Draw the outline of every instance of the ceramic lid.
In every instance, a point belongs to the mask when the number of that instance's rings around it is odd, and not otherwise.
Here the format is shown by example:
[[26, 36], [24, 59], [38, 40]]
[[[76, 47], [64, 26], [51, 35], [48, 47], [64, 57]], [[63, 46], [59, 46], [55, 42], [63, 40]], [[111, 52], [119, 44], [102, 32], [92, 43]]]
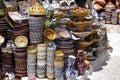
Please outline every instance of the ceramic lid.
[[29, 15], [37, 15], [37, 16], [39, 15], [44, 16], [42, 15], [46, 15], [46, 11], [42, 5], [41, 5], [37, 2], [35, 2], [30, 8], [28, 12]]

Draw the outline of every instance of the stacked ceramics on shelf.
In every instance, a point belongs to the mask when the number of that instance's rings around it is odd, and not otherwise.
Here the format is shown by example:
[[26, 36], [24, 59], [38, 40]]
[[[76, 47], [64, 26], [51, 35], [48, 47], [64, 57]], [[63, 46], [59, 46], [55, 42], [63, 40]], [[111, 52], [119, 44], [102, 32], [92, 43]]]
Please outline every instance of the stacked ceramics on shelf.
[[[55, 54], [55, 50], [56, 50], [56, 44], [54, 42], [49, 42], [47, 46], [47, 60], [46, 61], [47, 61], [47, 66], [46, 66], [46, 74], [49, 79], [53, 79], [56, 78], [56, 77], [58, 74], [56, 74], [56, 76], [55, 76], [55, 69], [54, 69], [54, 58], [55, 58], [55, 55], [54, 54]], [[60, 72], [60, 71], [59, 71]], [[60, 74], [59, 75], [60, 75]]]
[[[33, 79], [36, 75], [36, 57], [37, 51], [36, 46], [32, 45], [28, 47], [27, 50], [27, 74], [28, 76], [32, 76]], [[30, 79], [31, 79], [31, 78], [30, 77]]]
[[[47, 18], [48, 20], [46, 20], [45, 25], [46, 28], [44, 34], [45, 38], [46, 38], [51, 41], [52, 40], [53, 42], [54, 40], [57, 45], [57, 51], [55, 53], [54, 67], [55, 69], [55, 80], [64, 80], [65, 78], [68, 80], [76, 79], [77, 75], [78, 77], [78, 71], [76, 70], [77, 66], [78, 65], [76, 63], [74, 64], [68, 62], [70, 61], [68, 61], [71, 57], [69, 56], [72, 56], [73, 60], [73, 63], [75, 59], [75, 63], [76, 62], [76, 56], [77, 58], [76, 53], [77, 53], [76, 51], [80, 48], [76, 46], [78, 45], [79, 46], [78, 40], [76, 40], [72, 39], [72, 36], [69, 29], [71, 27], [70, 18], [72, 18], [74, 17], [69, 14], [71, 9], [73, 8], [69, 8], [70, 4], [68, 7], [67, 2], [67, 1], [62, 0], [60, 6], [63, 8], [56, 9], [59, 11], [54, 13], [53, 17], [55, 20], [57, 24], [55, 28], [52, 24], [49, 24], [49, 27], [47, 23], [51, 22], [52, 22], [52, 19], [51, 18]], [[84, 66], [85, 69], [84, 69], [83, 74], [79, 74], [80, 75], [84, 75], [85, 72], [87, 68], [87, 67]], [[77, 68], [82, 70], [83, 70], [83, 67], [81, 67]], [[72, 72], [74, 69], [75, 71], [72, 74]], [[83, 60], [82, 64], [85, 62]], [[80, 66], [81, 66], [81, 64], [78, 64]], [[65, 77], [64, 79], [64, 74], [65, 76]], [[62, 4], [63, 2], [63, 6]], [[47, 21], [49, 20], [49, 22]], [[61, 58], [60, 56], [61, 54]], [[80, 57], [79, 55], [78, 57]], [[82, 57], [84, 57], [83, 55]], [[65, 70], [65, 74], [64, 73]], [[79, 63], [79, 60], [78, 61]]]
[[[28, 12], [28, 13], [30, 16], [28, 23], [29, 21], [29, 33], [30, 43], [31, 47], [30, 45], [28, 49], [28, 54], [29, 54], [27, 58], [28, 58], [27, 63], [29, 65], [28, 68], [29, 68], [28, 71], [28, 78], [31, 79], [35, 79], [37, 75], [38, 78], [42, 78], [46, 77], [46, 57], [47, 45], [48, 44], [44, 43], [43, 33], [44, 29], [43, 30], [44, 26], [44, 16], [46, 15], [46, 11], [41, 4], [36, 1], [35, 1], [33, 5], [30, 8]], [[28, 61], [30, 60], [28, 59], [34, 59], [34, 64], [33, 61]], [[32, 74], [29, 72], [31, 72], [30, 69], [32, 69]], [[29, 64], [29, 62], [33, 63], [31, 64]]]
[[46, 53], [47, 48], [47, 44], [45, 43], [40, 43], [38, 44], [37, 45], [37, 71], [36, 69], [37, 73], [37, 77], [40, 78], [44, 78], [46, 75], [46, 57], [47, 51]]
[[58, 79], [63, 80], [64, 80], [64, 55], [63, 51], [59, 50], [58, 49], [55, 53], [54, 64], [54, 68], [55, 80], [60, 80]]
[[[85, 51], [87, 52], [87, 59], [91, 61], [91, 60], [95, 60], [97, 58], [95, 57], [102, 53], [101, 50], [102, 52], [102, 48], [104, 53], [105, 49], [104, 51], [103, 46], [106, 50], [107, 46], [107, 41], [106, 28], [100, 24], [96, 24], [99, 23], [95, 21], [95, 23], [94, 20], [95, 19], [89, 20], [85, 19], [85, 17], [79, 18], [79, 17], [78, 15], [79, 21], [79, 22], [72, 21], [74, 22], [72, 22], [74, 26], [79, 27], [81, 28], [77, 28], [77, 30], [72, 32], [75, 36], [80, 38], [80, 48]], [[78, 11], [80, 11], [82, 16], [82, 13], [87, 13], [85, 12], [90, 13], [88, 10], [88, 12], [86, 11], [87, 12], [83, 11], [85, 10], [84, 8], [82, 12], [82, 9], [78, 10], [77, 12], [78, 14]], [[85, 15], [87, 16], [89, 14]], [[93, 21], [94, 22], [94, 26], [93, 23]], [[105, 47], [104, 45], [105, 43]]]
[[13, 54], [12, 49], [8, 48], [2, 48], [1, 51], [2, 52], [1, 56], [2, 70], [5, 74], [6, 72], [9, 73], [14, 73], [14, 58]]
[[[88, 54], [89, 52], [90, 51], [90, 54], [88, 55], [87, 53], [87, 56], [89, 56], [88, 58], [90, 58], [91, 56], [91, 58], [95, 59], [95, 58], [92, 54], [93, 47], [92, 49], [91, 46], [92, 44], [96, 42], [96, 38], [89, 38], [87, 39], [88, 36], [92, 36], [95, 37], [93, 36], [96, 32], [96, 30], [92, 28], [93, 20], [91, 19], [85, 19], [85, 17], [89, 15], [90, 12], [91, 14], [91, 10], [87, 9], [83, 9], [79, 8], [75, 10], [71, 10], [71, 14], [76, 17], [77, 17], [77, 20], [74, 19], [72, 22], [72, 25], [77, 29], [73, 31], [72, 29], [72, 34], [76, 36], [78, 38], [80, 38], [79, 43], [79, 48], [82, 49], [82, 50], [87, 52]], [[87, 51], [89, 50], [86, 50], [90, 48], [91, 50]]]
[[8, 30], [9, 40], [9, 46], [12, 47], [14, 55], [15, 65], [15, 76], [19, 76], [20, 77], [28, 75], [27, 74], [27, 49], [29, 34], [28, 23], [27, 22], [17, 23], [15, 22], [14, 24], [10, 23], [12, 24], [11, 29]]
[[39, 43], [43, 42], [43, 18], [41, 17], [32, 17], [30, 18], [29, 19], [29, 32], [30, 40], [30, 44], [34, 44], [35, 45]]
[[[11, 62], [14, 64], [14, 69], [15, 70], [11, 71], [15, 73], [15, 76], [20, 76], [18, 77], [26, 76], [27, 74], [27, 61], [26, 63], [27, 59], [27, 49], [26, 51], [28, 43], [29, 32], [28, 27], [28, 23], [26, 21], [20, 22], [20, 23], [13, 20], [11, 18], [8, 14], [10, 12], [12, 12], [16, 10], [11, 7], [9, 8], [7, 8], [5, 9], [6, 13], [6, 19], [8, 23], [9, 23], [11, 27], [7, 30], [7, 40], [9, 40], [5, 42], [7, 42], [5, 48], [7, 49], [11, 49], [11, 52], [5, 52], [7, 53], [11, 53], [12, 57], [13, 56], [11, 60], [8, 61]], [[10, 74], [9, 75], [12, 73], [8, 71], [5, 72]], [[10, 59], [10, 56], [9, 57]], [[12, 60], [13, 59], [15, 60]]]
[[0, 60], [0, 78], [1, 80], [5, 77], [6, 73], [7, 72], [11, 73], [14, 72], [14, 59], [13, 61], [14, 57], [13, 59], [13, 53], [10, 51], [12, 50], [5, 47], [8, 40], [8, 35], [7, 34], [8, 30], [10, 27], [10, 26], [7, 21], [4, 17], [5, 16], [5, 12], [1, 12], [0, 17], [0, 54], [1, 52], [0, 57], [1, 57]]
[[[36, 77], [43, 79], [44, 78], [59, 80], [71, 80], [75, 79], [80, 75], [84, 75], [86, 71], [86, 70], [90, 68], [90, 64], [86, 57], [87, 56], [91, 61], [91, 56], [94, 57], [93, 51], [94, 52], [100, 45], [100, 51], [103, 51], [103, 48], [106, 48], [106, 45], [104, 45], [105, 41], [107, 44], [106, 39], [106, 35], [104, 31], [106, 31], [104, 27], [96, 26], [92, 26], [92, 24], [91, 20], [88, 20], [83, 17], [85, 17], [92, 11], [88, 9], [78, 8], [73, 8], [76, 6], [74, 1], [70, 1], [69, 4], [66, 1], [62, 0], [63, 3], [59, 4], [62, 8], [57, 9], [58, 12], [54, 14], [54, 9], [49, 6], [48, 8], [47, 17], [46, 15], [46, 10], [36, 1], [29, 9], [28, 13], [30, 17], [28, 21], [29, 22], [21, 23], [17, 23], [12, 26], [8, 31], [9, 36], [8, 41], [9, 39], [7, 46], [11, 48], [14, 56], [15, 67], [14, 72], [15, 70], [15, 76], [21, 77], [28, 76], [29, 79], [36, 79]], [[45, 15], [47, 18], [45, 22], [44, 17]], [[98, 38], [100, 38], [99, 42]], [[99, 32], [96, 31], [98, 30]], [[30, 45], [29, 47], [27, 46]], [[84, 52], [86, 51], [87, 53]], [[87, 54], [90, 53], [89, 55]]]
[[[88, 30], [91, 30], [89, 26], [92, 23], [88, 20], [89, 21], [83, 21], [83, 18], [89, 14], [90, 12], [90, 10], [88, 9], [84, 9], [78, 8], [76, 9], [59, 9], [59, 12], [58, 12], [54, 14], [54, 18], [55, 18], [57, 23], [59, 27], [55, 27], [55, 29], [53, 29], [57, 32], [57, 36], [58, 34], [60, 38], [57, 38], [55, 41], [58, 46], [56, 47], [60, 50], [63, 51], [64, 55], [64, 59], [65, 63], [64, 64], [65, 73], [65, 77], [67, 80], [71, 79], [69, 80], [75, 79], [78, 75], [79, 72], [79, 75], [84, 75], [85, 71], [89, 68], [86, 67], [90, 65], [91, 64], [87, 64], [85, 63], [85, 59], [84, 57], [86, 56], [82, 56], [80, 55], [84, 55], [84, 51], [81, 51], [81, 54], [77, 56], [78, 52], [76, 52], [80, 49], [82, 49], [80, 45], [81, 42], [84, 42], [84, 38], [89, 35], [93, 33], [94, 32]], [[72, 59], [73, 60], [73, 64], [68, 60]], [[71, 36], [77, 37], [77, 39], [76, 39]], [[74, 71], [74, 74], [71, 72]], [[81, 60], [80, 58], [82, 58], [82, 62]], [[74, 65], [74, 61], [75, 59], [75, 63]], [[83, 70], [83, 72], [80, 71]], [[89, 31], [86, 31], [87, 30]]]
[[28, 12], [29, 16], [30, 14], [29, 23], [29, 32], [30, 40], [30, 44], [37, 45], [39, 43], [43, 43], [43, 29], [44, 23], [43, 25], [44, 17], [46, 14], [46, 12], [44, 8], [43, 9], [43, 5], [42, 7], [41, 4], [39, 4], [36, 0], [34, 3], [30, 8]]
[[[7, 33], [9, 28], [10, 28], [10, 26], [6, 20], [5, 18], [1, 18], [0, 21], [0, 33], [1, 31], [0, 36], [1, 37], [0, 40], [1, 38], [0, 42], [1, 40], [0, 44], [1, 46], [5, 46], [5, 43], [3, 42], [7, 42], [8, 37]], [[3, 45], [3, 43], [4, 43], [4, 44]]]

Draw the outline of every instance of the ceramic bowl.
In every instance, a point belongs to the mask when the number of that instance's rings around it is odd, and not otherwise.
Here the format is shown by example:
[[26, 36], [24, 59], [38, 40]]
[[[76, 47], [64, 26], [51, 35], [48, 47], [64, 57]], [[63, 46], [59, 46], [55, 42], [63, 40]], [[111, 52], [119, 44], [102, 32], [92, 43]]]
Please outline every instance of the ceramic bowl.
[[55, 31], [51, 29], [46, 29], [44, 32], [44, 37], [45, 37], [50, 40], [54, 40], [56, 37], [57, 36]]
[[86, 37], [92, 33], [92, 31], [88, 31], [84, 32], [72, 32], [73, 34], [81, 39], [85, 38]]
[[80, 45], [81, 49], [84, 50], [94, 42], [95, 41], [90, 41], [92, 42], [81, 42]]
[[79, 17], [77, 18], [82, 19], [88, 15], [88, 14], [92, 11], [88, 9], [84, 9], [78, 8], [79, 9], [70, 10], [70, 13], [74, 16]]
[[57, 12], [59, 13], [55, 13], [54, 16], [56, 19], [60, 19], [64, 17], [65, 15], [65, 13], [63, 12]]
[[83, 22], [72, 22], [72, 24], [76, 26], [79, 31], [83, 31], [87, 30], [91, 23], [90, 21], [85, 21]]

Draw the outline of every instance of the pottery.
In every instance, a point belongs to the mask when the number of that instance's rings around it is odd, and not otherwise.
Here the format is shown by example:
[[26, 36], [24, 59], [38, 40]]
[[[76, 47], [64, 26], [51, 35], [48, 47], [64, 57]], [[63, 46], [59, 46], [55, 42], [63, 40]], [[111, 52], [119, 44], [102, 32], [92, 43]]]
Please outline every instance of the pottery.
[[52, 4], [51, 5], [55, 10], [60, 8], [60, 3], [59, 5], [58, 1], [54, 0], [52, 0]]
[[85, 21], [83, 22], [72, 22], [72, 24], [76, 26], [79, 31], [83, 31], [87, 30], [91, 23], [90, 21]]
[[70, 22], [70, 18], [63, 18], [59, 20], [56, 20], [57, 23], [62, 24], [66, 24]]
[[75, 1], [76, 0], [61, 0], [60, 3], [60, 9], [65, 11], [77, 8], [78, 7]]
[[95, 42], [93, 41], [89, 42], [82, 42], [81, 41], [80, 46], [82, 50], [86, 50], [84, 49], [89, 46], [93, 43]]
[[78, 67], [77, 66], [78, 70], [78, 75], [84, 75], [87, 69], [87, 65], [83, 62], [79, 62], [77, 63]]
[[45, 16], [46, 15], [46, 11], [43, 6], [38, 3], [39, 2], [34, 2], [34, 3], [29, 9], [28, 14], [30, 15], [32, 15], [35, 16], [33, 15], [38, 16]]
[[64, 57], [64, 55], [63, 51], [59, 50], [58, 49], [55, 53], [55, 60], [58, 61], [63, 61]]
[[54, 40], [57, 36], [55, 31], [51, 29], [46, 29], [44, 32], [44, 37], [50, 40]]
[[26, 14], [28, 9], [29, 9], [30, 6], [28, 2], [26, 1], [20, 1], [18, 2], [20, 10], [22, 14]]
[[58, 36], [58, 38], [65, 39], [63, 38], [69, 39], [73, 38], [72, 37], [71, 33], [64, 27], [57, 27], [54, 29]]
[[107, 11], [111, 11], [112, 9], [116, 9], [115, 5], [110, 1], [109, 1], [105, 7], [106, 12]]
[[65, 75], [67, 80], [75, 80], [78, 75], [78, 72], [75, 68], [74, 63], [75, 65], [75, 60], [76, 60], [75, 56], [71, 55], [68, 57], [68, 65], [67, 66], [69, 67], [67, 67]]
[[86, 37], [93, 33], [93, 31], [88, 31], [84, 32], [73, 32], [71, 33], [75, 35], [75, 36], [80, 38], [80, 40], [84, 40], [85, 38]]
[[104, 8], [100, 5], [96, 3], [94, 5], [95, 10], [99, 11], [100, 10]]
[[106, 1], [104, 0], [95, 0], [94, 3], [99, 4], [99, 5], [104, 7], [106, 5]]
[[74, 16], [79, 17], [77, 18], [82, 19], [88, 15], [91, 11], [90, 9], [86, 9], [76, 8], [78, 9], [70, 10], [70, 13]]
[[54, 18], [59, 19], [63, 18], [65, 15], [65, 13], [61, 11], [60, 12], [54, 13]]

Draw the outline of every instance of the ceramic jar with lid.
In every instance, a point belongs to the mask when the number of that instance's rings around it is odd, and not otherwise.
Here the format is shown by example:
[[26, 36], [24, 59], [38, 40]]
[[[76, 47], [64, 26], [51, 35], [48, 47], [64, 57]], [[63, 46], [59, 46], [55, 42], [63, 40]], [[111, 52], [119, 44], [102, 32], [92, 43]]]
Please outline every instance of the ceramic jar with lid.
[[29, 29], [30, 43], [33, 44], [38, 44], [42, 42], [43, 42], [43, 18], [41, 17], [30, 17], [29, 20]]
[[35, 76], [36, 74], [36, 56], [37, 50], [35, 46], [33, 45], [32, 45], [28, 47], [27, 50], [27, 75], [30, 76]]
[[45, 43], [39, 43], [41, 44], [37, 44], [37, 77], [42, 78], [44, 78], [46, 75], [46, 56], [47, 44]]
[[46, 59], [46, 55], [47, 45], [46, 43], [40, 43], [42, 44], [37, 44], [37, 59]]
[[54, 56], [56, 48], [56, 46], [54, 42], [49, 42], [47, 46], [47, 63], [46, 74], [49, 79], [53, 79], [55, 77], [54, 72]]
[[54, 63], [54, 67], [55, 75], [55, 80], [64, 80], [64, 61], [56, 61], [55, 59]]

